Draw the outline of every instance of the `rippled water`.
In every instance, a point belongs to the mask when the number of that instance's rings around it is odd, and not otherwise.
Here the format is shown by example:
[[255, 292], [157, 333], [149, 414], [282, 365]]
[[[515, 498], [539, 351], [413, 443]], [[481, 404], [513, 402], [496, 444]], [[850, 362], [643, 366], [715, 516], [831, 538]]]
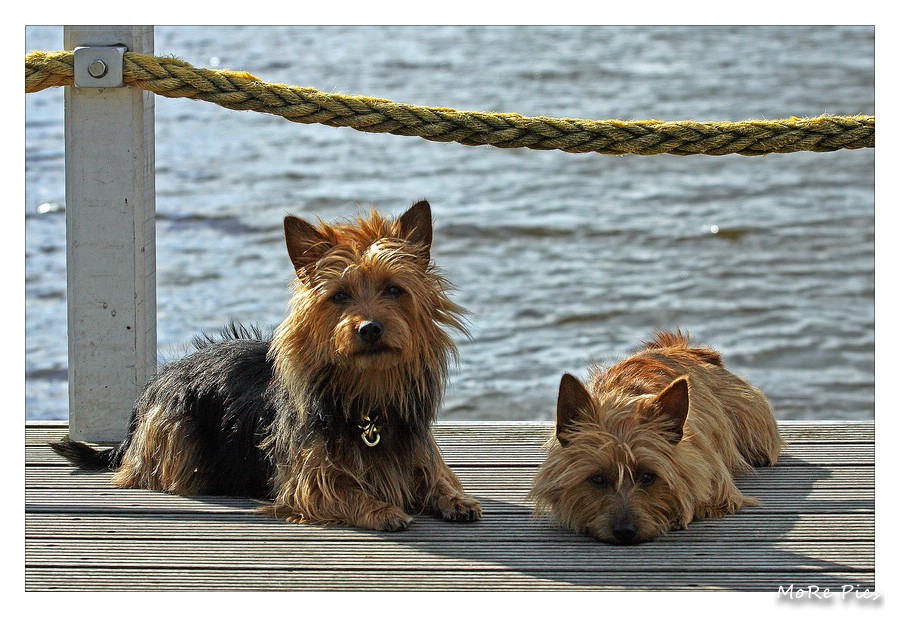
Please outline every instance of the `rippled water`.
[[[293, 123], [260, 114], [230, 111], [204, 102], [156, 98], [158, 336], [161, 361], [179, 357], [196, 331], [216, 329], [231, 319], [271, 326], [283, 319], [291, 270], [280, 235], [284, 213], [328, 219], [347, 216], [371, 205], [397, 213], [424, 196], [430, 200], [436, 218], [434, 257], [458, 289], [454, 297], [471, 311], [470, 338], [457, 337], [462, 359], [448, 389], [443, 419], [552, 419], [559, 376], [565, 370], [584, 377], [589, 362], [615, 362], [661, 327], [680, 327], [723, 352], [728, 365], [768, 392], [780, 419], [868, 419], [874, 416], [874, 150], [741, 157], [618, 157], [473, 147]], [[155, 53], [178, 56], [197, 66], [246, 70], [268, 81], [424, 105], [590, 119], [733, 120], [798, 116], [874, 114], [874, 30], [867, 27], [767, 27], [156, 27]], [[65, 200], [62, 89], [26, 96], [26, 411], [29, 418], [66, 418]], [[62, 28], [34, 27], [26, 31], [26, 49], [62, 50]]]

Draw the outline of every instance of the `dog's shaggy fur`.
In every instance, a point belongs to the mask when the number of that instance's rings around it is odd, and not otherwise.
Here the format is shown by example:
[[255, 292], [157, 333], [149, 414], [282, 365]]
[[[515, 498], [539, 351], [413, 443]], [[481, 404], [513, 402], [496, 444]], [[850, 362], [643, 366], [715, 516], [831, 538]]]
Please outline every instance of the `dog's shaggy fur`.
[[482, 517], [479, 502], [465, 494], [459, 480], [444, 462], [431, 431], [456, 349], [445, 327], [463, 330], [463, 310], [446, 296], [450, 286], [431, 262], [432, 223], [430, 205], [422, 200], [394, 221], [373, 212], [349, 223], [316, 225], [289, 215], [284, 221], [286, 244], [296, 275], [291, 311], [270, 340], [243, 326], [233, 326], [222, 336], [199, 339], [194, 353], [169, 365], [147, 385], [134, 408], [128, 437], [116, 448], [98, 451], [83, 443], [67, 441], [51, 444], [58, 453], [82, 467], [116, 469], [113, 482], [118, 487], [151, 489], [185, 495], [202, 494], [248, 495], [269, 500], [265, 512], [295, 522], [350, 525], [380, 530], [402, 530], [412, 522], [411, 513], [432, 512], [448, 520], [474, 520]]
[[712, 349], [692, 346], [686, 334], [663, 332], [632, 357], [606, 370], [595, 368], [587, 389], [571, 374], [562, 377], [558, 399], [556, 435], [548, 442], [547, 458], [535, 478], [531, 494], [536, 512], [573, 531], [611, 543], [629, 544], [648, 540], [701, 518], [721, 516], [758, 502], [743, 495], [734, 484], [733, 475], [758, 466], [774, 465], [783, 445], [772, 409], [763, 393], [724, 368], [720, 355]]

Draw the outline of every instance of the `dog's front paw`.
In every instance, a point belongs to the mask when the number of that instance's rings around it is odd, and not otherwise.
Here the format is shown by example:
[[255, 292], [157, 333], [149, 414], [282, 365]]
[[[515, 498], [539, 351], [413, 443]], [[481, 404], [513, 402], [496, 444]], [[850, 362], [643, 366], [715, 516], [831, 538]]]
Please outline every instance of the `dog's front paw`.
[[413, 522], [413, 518], [407, 514], [401, 509], [392, 505], [387, 505], [368, 514], [363, 526], [379, 531], [386, 531], [391, 532], [402, 531], [408, 528]]
[[436, 506], [436, 511], [444, 520], [461, 522], [481, 520], [482, 516], [482, 509], [479, 501], [465, 494], [460, 493], [458, 495], [446, 496], [437, 499]]

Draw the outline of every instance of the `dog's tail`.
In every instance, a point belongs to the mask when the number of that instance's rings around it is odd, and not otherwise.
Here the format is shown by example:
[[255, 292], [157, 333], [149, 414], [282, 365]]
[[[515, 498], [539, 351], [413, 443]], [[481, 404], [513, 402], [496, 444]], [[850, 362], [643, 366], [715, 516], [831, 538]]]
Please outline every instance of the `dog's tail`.
[[113, 470], [118, 468], [121, 458], [118, 447], [114, 448], [98, 450], [83, 442], [64, 440], [66, 441], [53, 442], [49, 444], [56, 453], [83, 469], [96, 470]]

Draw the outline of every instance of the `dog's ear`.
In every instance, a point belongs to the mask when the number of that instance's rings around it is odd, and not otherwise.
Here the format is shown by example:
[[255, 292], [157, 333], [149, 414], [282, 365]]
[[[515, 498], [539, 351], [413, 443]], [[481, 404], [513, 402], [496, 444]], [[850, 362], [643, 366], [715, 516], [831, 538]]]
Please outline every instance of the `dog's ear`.
[[557, 413], [556, 436], [563, 448], [569, 444], [568, 434], [570, 431], [572, 422], [578, 418], [585, 410], [590, 408], [592, 404], [591, 397], [581, 382], [573, 376], [567, 373], [561, 378], [557, 403]]
[[432, 233], [433, 225], [430, 204], [423, 200], [416, 203], [403, 214], [399, 217], [398, 221], [402, 237], [411, 243], [421, 245], [425, 250], [425, 256], [430, 260], [430, 250], [432, 242]]
[[314, 226], [302, 219], [290, 215], [285, 217], [284, 224], [285, 240], [289, 256], [297, 273], [316, 263], [330, 246], [328, 241]]
[[662, 419], [671, 434], [670, 442], [677, 445], [683, 437], [683, 431], [689, 408], [689, 391], [688, 380], [686, 376], [677, 379], [656, 396], [649, 410], [650, 417]]

